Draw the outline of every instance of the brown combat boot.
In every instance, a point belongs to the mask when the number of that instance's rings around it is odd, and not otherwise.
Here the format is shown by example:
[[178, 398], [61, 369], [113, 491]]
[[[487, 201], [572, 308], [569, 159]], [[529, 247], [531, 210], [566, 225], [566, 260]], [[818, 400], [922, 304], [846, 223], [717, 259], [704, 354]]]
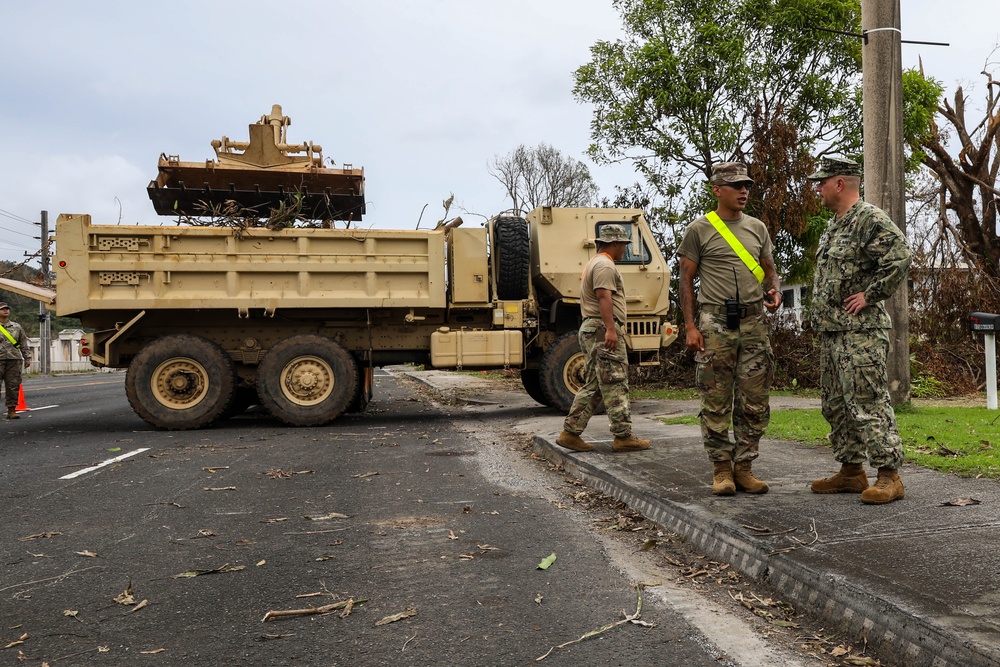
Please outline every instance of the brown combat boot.
[[20, 418], [18, 414], [16, 412], [16, 408], [8, 408], [7, 417], [7, 419], [18, 419]]
[[769, 488], [767, 483], [755, 477], [752, 472], [752, 461], [742, 461], [734, 463], [733, 478], [736, 490], [754, 494], [763, 494], [768, 492]]
[[593, 450], [593, 446], [582, 439], [579, 435], [563, 430], [557, 438], [556, 443], [563, 447], [574, 451], [585, 452]]
[[825, 494], [834, 493], [860, 493], [868, 489], [868, 479], [863, 464], [848, 464], [844, 463], [839, 472], [832, 477], [815, 480], [811, 485], [811, 490], [815, 493]]
[[878, 477], [876, 483], [861, 494], [861, 501], [866, 504], [883, 504], [904, 498], [904, 488], [900, 478], [896, 469], [883, 467], [878, 469]]
[[732, 465], [731, 461], [714, 461], [713, 486], [713, 495], [729, 496], [735, 495], [736, 491], [735, 481], [734, 483]]
[[613, 452], [623, 452], [638, 451], [648, 449], [651, 444], [651, 440], [637, 438], [634, 434], [630, 434], [626, 437], [615, 436], [613, 443]]

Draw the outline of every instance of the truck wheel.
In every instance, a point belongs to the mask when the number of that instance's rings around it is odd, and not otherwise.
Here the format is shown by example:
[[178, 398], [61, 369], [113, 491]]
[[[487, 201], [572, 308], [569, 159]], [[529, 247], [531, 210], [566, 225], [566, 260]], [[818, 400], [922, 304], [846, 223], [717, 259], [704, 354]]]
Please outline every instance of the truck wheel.
[[172, 335], [155, 340], [144, 347], [129, 365], [126, 377], [126, 393], [130, 404], [137, 415], [155, 427], [171, 430], [197, 429], [205, 426], [217, 419], [231, 402], [236, 384], [235, 366], [227, 353], [213, 341], [192, 335]]
[[576, 332], [570, 332], [563, 335], [545, 351], [539, 369], [539, 377], [543, 394], [547, 400], [546, 404], [568, 413], [577, 392], [583, 385], [585, 380], [584, 375], [586, 360], [581, 350]]
[[530, 238], [527, 220], [517, 217], [501, 217], [494, 220], [494, 251], [497, 256], [497, 299], [502, 300], [522, 300], [528, 298], [530, 275]]
[[520, 378], [523, 386], [527, 394], [533, 399], [542, 405], [551, 406], [546, 397], [541, 385], [539, 369], [521, 369], [520, 374]]
[[257, 391], [262, 403], [275, 417], [288, 424], [298, 426], [312, 426], [326, 424], [343, 413], [355, 397], [358, 381], [357, 365], [350, 353], [334, 340], [317, 335], [296, 335], [279, 342], [266, 353], [259, 366], [257, 380]]

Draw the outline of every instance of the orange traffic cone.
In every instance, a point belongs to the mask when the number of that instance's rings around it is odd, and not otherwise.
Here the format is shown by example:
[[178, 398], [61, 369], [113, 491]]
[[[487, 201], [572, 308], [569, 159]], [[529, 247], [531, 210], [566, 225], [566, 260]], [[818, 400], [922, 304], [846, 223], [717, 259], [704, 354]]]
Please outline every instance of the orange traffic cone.
[[31, 409], [27, 407], [24, 396], [23, 385], [19, 385], [19, 389], [18, 402], [16, 407], [16, 411], [26, 411]]

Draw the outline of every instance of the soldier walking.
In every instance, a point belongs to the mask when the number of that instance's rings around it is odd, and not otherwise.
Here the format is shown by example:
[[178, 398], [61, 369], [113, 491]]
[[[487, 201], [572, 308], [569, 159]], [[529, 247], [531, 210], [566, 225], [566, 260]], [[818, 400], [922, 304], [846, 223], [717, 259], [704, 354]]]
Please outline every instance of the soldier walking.
[[[845, 158], [823, 158], [818, 171], [809, 176], [825, 206], [835, 213], [819, 243], [813, 287], [812, 327], [820, 333], [820, 356], [822, 412], [831, 427], [830, 437], [835, 459], [843, 465], [833, 477], [815, 480], [810, 487], [816, 493], [860, 493], [863, 504], [881, 504], [904, 498], [904, 487], [898, 474], [904, 455], [888, 390], [887, 359], [891, 321], [883, 303], [907, 277], [912, 254], [903, 234], [882, 209], [860, 200], [861, 164]], [[871, 488], [864, 467], [865, 460], [878, 469], [877, 482]]]
[[601, 226], [596, 242], [597, 252], [583, 272], [581, 284], [581, 312], [583, 319], [578, 335], [581, 348], [586, 359], [584, 385], [577, 393], [569, 413], [564, 422], [564, 429], [557, 438], [556, 443], [568, 449], [583, 452], [592, 450], [593, 446], [580, 437], [603, 398], [614, 439], [612, 449], [616, 452], [640, 451], [649, 448], [650, 440], [637, 438], [632, 432], [628, 386], [628, 359], [623, 330], [627, 315], [623, 278], [614, 263], [622, 260], [631, 242], [624, 227], [615, 223]]
[[0, 368], [6, 393], [5, 398], [7, 410], [7, 419], [19, 419], [16, 410], [22, 378], [22, 364], [25, 368], [31, 363], [27, 345], [27, 337], [22, 327], [18, 324], [10, 320], [10, 306], [5, 302], [0, 302]]
[[[686, 347], [695, 353], [697, 385], [702, 395], [700, 418], [704, 447], [713, 466], [713, 494], [728, 496], [740, 491], [762, 495], [769, 490], [767, 483], [753, 476], [752, 463], [758, 456], [759, 441], [769, 422], [769, 394], [774, 362], [764, 308], [773, 313], [781, 304], [780, 282], [774, 264], [771, 238], [763, 222], [743, 213], [753, 183], [743, 163], [719, 163], [712, 167], [711, 186], [717, 201], [717, 209], [691, 222], [678, 249], [680, 264], [680, 300], [685, 322]], [[694, 279], [701, 278], [697, 299], [701, 313], [696, 321]], [[729, 425], [733, 428], [734, 442], [729, 439]]]

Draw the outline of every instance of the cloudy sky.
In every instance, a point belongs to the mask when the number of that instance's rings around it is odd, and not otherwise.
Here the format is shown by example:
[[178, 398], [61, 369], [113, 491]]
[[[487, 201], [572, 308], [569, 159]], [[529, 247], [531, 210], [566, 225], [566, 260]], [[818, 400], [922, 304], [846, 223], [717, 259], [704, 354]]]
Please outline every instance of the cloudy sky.
[[[425, 204], [424, 225], [442, 217], [441, 201], [453, 193], [467, 220], [479, 220], [506, 207], [503, 188], [487, 171], [488, 162], [522, 144], [548, 143], [585, 162], [591, 109], [573, 101], [572, 71], [589, 60], [589, 48], [595, 41], [619, 37], [620, 20], [609, 0], [291, 0], [281, 3], [252, 0], [173, 0], [169, 3], [38, 1], [5, 3], [0, 34], [0, 259], [15, 260], [38, 248], [36, 220], [47, 209], [52, 224], [61, 212], [90, 213], [97, 224], [171, 224], [155, 214], [145, 192], [161, 152], [192, 162], [214, 157], [210, 142], [223, 136], [244, 141], [248, 127], [278, 103], [292, 120], [288, 141], [321, 143], [326, 158], [365, 167], [368, 207], [363, 225], [414, 229]], [[903, 39], [949, 42], [951, 47], [903, 46], [903, 66], [915, 66], [920, 55], [927, 73], [944, 82], [949, 91], [960, 81], [982, 96], [982, 70], [1000, 34], [1000, 28], [987, 18], [994, 0], [951, 0], [944, 21], [940, 1], [903, 0]], [[604, 195], [632, 182], [629, 167], [591, 167]]]

